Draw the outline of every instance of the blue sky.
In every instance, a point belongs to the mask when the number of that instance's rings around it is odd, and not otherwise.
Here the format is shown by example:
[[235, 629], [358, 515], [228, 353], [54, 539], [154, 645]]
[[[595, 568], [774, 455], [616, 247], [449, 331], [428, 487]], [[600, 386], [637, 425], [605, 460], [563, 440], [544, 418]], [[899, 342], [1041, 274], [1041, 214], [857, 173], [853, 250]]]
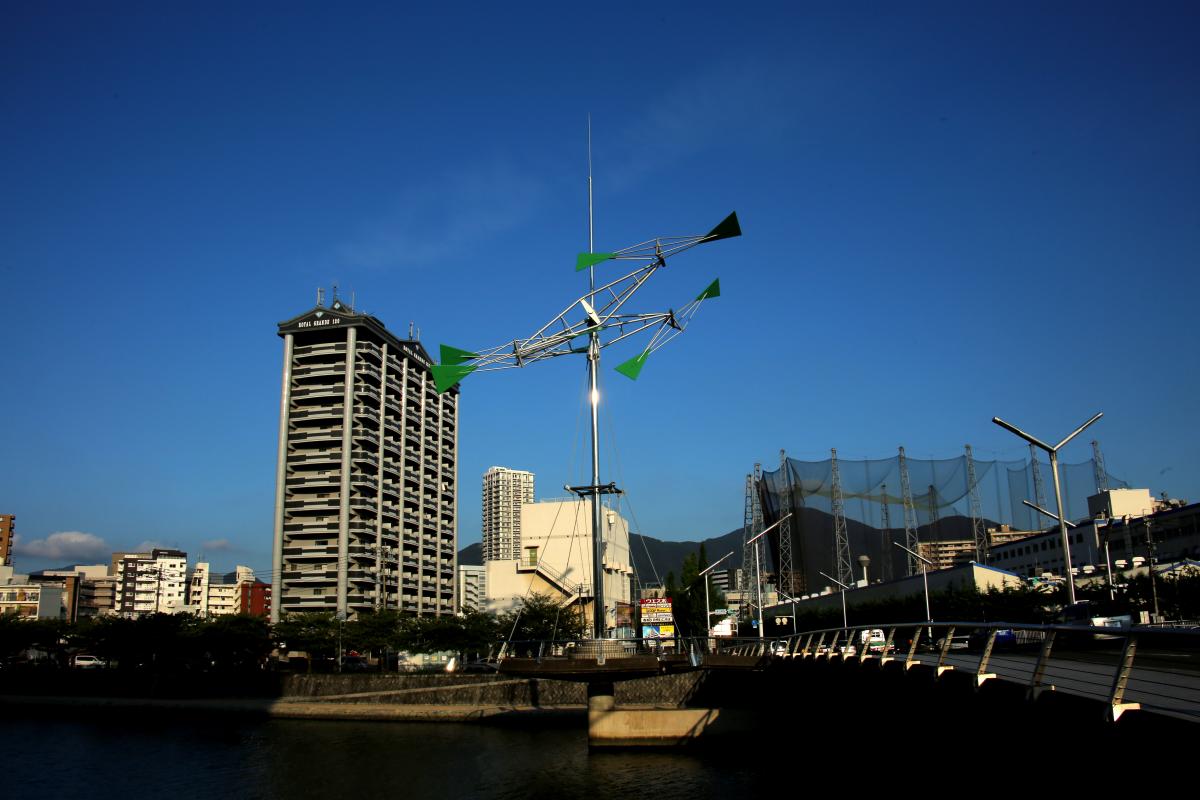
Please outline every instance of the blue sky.
[[[994, 414], [1055, 440], [1095, 412], [1109, 470], [1134, 485], [1200, 500], [1196, 307], [1200, 245], [1200, 15], [1194, 4], [1076, 4], [640, 5], [402, 8], [394, 4], [186, 3], [8, 3], [0, 13], [0, 213], [0, 262], [6, 298], [0, 511], [18, 514], [19, 569], [37, 569], [151, 541], [181, 547], [224, 568], [239, 562], [269, 570], [281, 348], [274, 325], [313, 306], [316, 287], [335, 285], [399, 334], [414, 320], [431, 351], [440, 341], [473, 350], [532, 332], [582, 291], [573, 256], [586, 246], [586, 114], [593, 118], [597, 250], [617, 248], [658, 235], [702, 233], [736, 208], [746, 235], [696, 250], [670, 264], [638, 298], [645, 311], [680, 305], [719, 275], [724, 293], [632, 383], [606, 368], [603, 380], [606, 473], [627, 488], [640, 531], [664, 539], [707, 538], [741, 525], [743, 477], [756, 460], [774, 466], [781, 446], [796, 458], [889, 457], [901, 443], [913, 457], [953, 457], [970, 441], [978, 458], [1021, 456], [1022, 443], [989, 422]], [[583, 364], [562, 359], [530, 369], [470, 377], [463, 386], [460, 455], [460, 544], [479, 540], [479, 477], [492, 464], [535, 470], [541, 497], [584, 475]], [[1063, 453], [1065, 461], [1085, 460], [1089, 436]], [[636, 353], [635, 347], [606, 354], [608, 368]]]

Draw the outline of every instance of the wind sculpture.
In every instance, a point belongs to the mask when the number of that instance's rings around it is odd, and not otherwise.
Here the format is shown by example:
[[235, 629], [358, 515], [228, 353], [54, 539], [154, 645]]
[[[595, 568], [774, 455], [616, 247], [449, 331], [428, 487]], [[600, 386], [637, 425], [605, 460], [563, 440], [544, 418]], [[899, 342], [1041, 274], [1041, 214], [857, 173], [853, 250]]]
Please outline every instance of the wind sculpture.
[[705, 235], [653, 239], [614, 252], [578, 254], [576, 262], [577, 272], [610, 260], [643, 262], [627, 275], [595, 288], [574, 301], [560, 313], [527, 338], [513, 340], [491, 348], [474, 352], [444, 345], [440, 346], [440, 363], [431, 367], [438, 392], [446, 392], [472, 372], [517, 368], [555, 357], [589, 353], [590, 343], [577, 343], [582, 336], [594, 334], [599, 338], [599, 348], [604, 349], [649, 330], [654, 331], [640, 354], [615, 367], [619, 373], [636, 380], [648, 356], [680, 334], [706, 300], [718, 297], [720, 293], [719, 279], [715, 280], [694, 299], [677, 310], [649, 313], [628, 313], [624, 307], [654, 273], [666, 266], [667, 259], [698, 245], [742, 235], [735, 212]]
[[[592, 417], [592, 482], [589, 486], [567, 487], [581, 497], [619, 492], [613, 484], [600, 484], [597, 427], [598, 402], [597, 373], [601, 350], [652, 330], [640, 354], [616, 366], [616, 371], [636, 381], [648, 357], [683, 332], [704, 301], [720, 296], [719, 279], [713, 281], [700, 294], [679, 309], [637, 314], [626, 309], [627, 304], [655, 273], [667, 265], [667, 259], [699, 245], [742, 235], [735, 211], [705, 235], [654, 238], [617, 251], [580, 253], [576, 260], [576, 271], [589, 270], [590, 290], [531, 335], [482, 350], [470, 351], [441, 344], [440, 363], [431, 367], [437, 392], [446, 392], [471, 373], [518, 368], [551, 358], [569, 355], [588, 355]], [[599, 498], [592, 501], [594, 639], [604, 638], [605, 625]], [[599, 287], [595, 285], [595, 267], [611, 260], [636, 262], [640, 265], [626, 275]]]

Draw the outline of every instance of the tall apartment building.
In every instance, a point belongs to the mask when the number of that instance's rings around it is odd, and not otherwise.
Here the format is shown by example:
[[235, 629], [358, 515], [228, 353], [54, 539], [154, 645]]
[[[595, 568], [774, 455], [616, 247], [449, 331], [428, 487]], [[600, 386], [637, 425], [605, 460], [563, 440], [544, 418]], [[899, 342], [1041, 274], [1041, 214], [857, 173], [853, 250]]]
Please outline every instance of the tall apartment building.
[[238, 564], [234, 572], [219, 576], [212, 573], [208, 562], [198, 562], [192, 571], [189, 588], [188, 611], [204, 619], [220, 616], [236, 614], [242, 611], [244, 586], [255, 583], [255, 578], [252, 568]]
[[458, 569], [458, 596], [460, 611], [483, 611], [486, 603], [486, 567], [478, 565], [469, 565], [459, 564]]
[[12, 562], [11, 555], [15, 522], [15, 515], [7, 514], [0, 514], [0, 566], [11, 566]]
[[396, 338], [377, 318], [357, 312], [338, 299], [326, 308], [319, 296], [317, 307], [277, 326], [284, 348], [273, 551], [272, 621], [289, 612], [330, 611], [349, 618], [361, 611], [386, 608], [426, 615], [451, 615], [456, 612], [456, 483], [458, 387], [438, 395], [429, 367], [432, 361], [418, 340]]
[[483, 475], [482, 500], [482, 549], [484, 561], [519, 559], [521, 552], [521, 508], [524, 503], [534, 503], [534, 473], [493, 466]]
[[183, 551], [164, 549], [154, 549], [149, 554], [141, 553], [113, 554], [116, 561], [116, 586], [115, 611], [123, 616], [130, 617], [148, 613], [161, 613], [172, 614], [184, 611], [187, 603], [187, 556]]

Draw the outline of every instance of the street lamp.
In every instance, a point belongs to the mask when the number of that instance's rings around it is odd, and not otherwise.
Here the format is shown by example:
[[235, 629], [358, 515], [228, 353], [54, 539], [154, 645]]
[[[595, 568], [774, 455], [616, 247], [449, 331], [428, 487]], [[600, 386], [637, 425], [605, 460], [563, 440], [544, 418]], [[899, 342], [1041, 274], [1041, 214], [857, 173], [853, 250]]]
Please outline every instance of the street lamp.
[[929, 594], [926, 565], [932, 565], [932, 561], [916, 552], [896, 542], [892, 542], [893, 545], [901, 549], [920, 560], [922, 563], [922, 574], [924, 586], [924, 592], [927, 622], [932, 621], [930, 607]]
[[850, 587], [838, 580], [830, 576], [823, 572], [819, 572], [819, 574], [838, 585], [842, 588], [841, 594], [842, 598], [843, 614], [843, 621], [844, 633], [848, 628], [848, 621], [846, 597], [846, 592]]
[[763, 536], [781, 524], [793, 515], [788, 513], [762, 531], [747, 542], [747, 544], [753, 543], [755, 547], [756, 592], [757, 596], [759, 615], [758, 633], [761, 640], [765, 637], [762, 598], [762, 587], [758, 541]]
[[697, 580], [704, 578], [706, 617], [705, 615], [706, 650], [710, 645], [709, 641], [711, 629], [710, 595], [707, 578], [705, 576], [721, 563], [733, 555], [735, 551], [731, 551], [697, 574]]
[[1076, 602], [1074, 582], [1071, 576], [1070, 544], [1063, 507], [1058, 467], [1058, 451], [1085, 429], [1101, 418], [1103, 414], [1100, 411], [1058, 443], [1052, 446], [1047, 444], [998, 417], [993, 417], [993, 422], [1046, 451], [1049, 455], [1052, 471], [1058, 513], [1057, 515], [1064, 554], [1065, 574], [1068, 578], [1069, 601], [1072, 606]]
[[[1028, 500], [1022, 500], [1022, 503], [1028, 507], [1049, 518], [1058, 520], [1056, 515]], [[1069, 560], [1069, 552], [1065, 552], [1066, 563], [1067, 565], [1066, 577], [1073, 587], [1074, 581], [1074, 573]], [[1074, 529], [1078, 527], [1076, 524], [1070, 521], [1066, 521], [1067, 528]], [[1110, 572], [1110, 595], [1111, 593], [1111, 570]], [[1107, 541], [1106, 543], [1106, 553], [1107, 551]]]

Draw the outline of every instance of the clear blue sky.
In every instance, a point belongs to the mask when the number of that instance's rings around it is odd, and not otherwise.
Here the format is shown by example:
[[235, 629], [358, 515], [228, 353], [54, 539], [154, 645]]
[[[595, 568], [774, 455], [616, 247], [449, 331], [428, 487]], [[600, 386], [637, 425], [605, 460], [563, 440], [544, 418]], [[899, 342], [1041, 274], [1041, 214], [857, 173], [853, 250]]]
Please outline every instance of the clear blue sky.
[[[741, 524], [743, 477], [756, 460], [772, 466], [781, 447], [797, 458], [890, 456], [901, 443], [916, 457], [953, 457], [970, 441], [980, 458], [1020, 456], [1022, 443], [989, 422], [997, 414], [1053, 440], [1096, 411], [1109, 470], [1134, 485], [1200, 500], [1196, 315], [1200, 229], [1200, 13], [1194, 3], [1056, 3], [808, 5], [666, 4], [521, 6], [185, 2], [177, 3], [7, 3], [0, 12], [0, 256], [5, 302], [0, 510], [17, 514], [26, 570], [154, 540], [226, 566], [269, 568], [281, 348], [274, 324], [312, 307], [317, 286], [334, 284], [400, 334], [415, 320], [426, 343], [478, 348], [530, 333], [583, 290], [573, 256], [585, 246], [585, 117], [593, 114], [597, 249], [617, 248], [658, 235], [703, 232], [736, 208], [745, 237], [701, 248], [673, 262], [638, 299], [646, 311], [680, 305], [719, 275], [724, 293], [632, 383], [606, 368], [603, 395], [621, 469], [642, 533], [675, 540], [721, 534]], [[479, 540], [479, 477], [492, 464], [535, 470], [542, 497], [583, 476], [583, 363], [562, 359], [525, 370], [471, 377], [463, 384], [460, 456], [460, 544]], [[1088, 458], [1087, 435], [1063, 460]], [[608, 368], [637, 351], [610, 354]]]

